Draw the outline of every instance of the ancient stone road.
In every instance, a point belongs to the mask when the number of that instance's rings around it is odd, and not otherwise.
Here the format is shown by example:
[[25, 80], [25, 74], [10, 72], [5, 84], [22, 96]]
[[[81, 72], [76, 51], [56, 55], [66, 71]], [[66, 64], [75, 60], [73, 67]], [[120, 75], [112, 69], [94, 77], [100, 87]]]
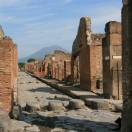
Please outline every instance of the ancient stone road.
[[[115, 127], [114, 120], [120, 116], [120, 114], [114, 113], [108, 111], [104, 111], [92, 110], [86, 107], [82, 107], [82, 109], [74, 110], [73, 108], [72, 110], [68, 107], [69, 101], [73, 99], [59, 92], [43, 83], [32, 77], [26, 74], [27, 73], [20, 72], [19, 74], [18, 83], [19, 103], [23, 108], [23, 112], [22, 121], [20, 121], [12, 120], [11, 124], [12, 126], [10, 130], [13, 132], [19, 132], [17, 131], [28, 132], [80, 132], [109, 132], [113, 131], [111, 129]], [[49, 112], [48, 106], [49, 102], [53, 107], [52, 106]]]

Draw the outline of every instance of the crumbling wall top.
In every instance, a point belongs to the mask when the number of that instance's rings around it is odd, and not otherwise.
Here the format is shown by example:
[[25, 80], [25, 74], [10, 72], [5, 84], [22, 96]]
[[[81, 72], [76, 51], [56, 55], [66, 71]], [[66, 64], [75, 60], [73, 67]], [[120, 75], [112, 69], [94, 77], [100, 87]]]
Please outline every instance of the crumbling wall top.
[[80, 20], [80, 22], [77, 35], [75, 40], [73, 44], [72, 50], [72, 54], [74, 54], [81, 50], [81, 49], [87, 45], [91, 45], [92, 42], [91, 37], [91, 18], [89, 17], [82, 17]]
[[121, 23], [116, 21], [111, 21], [107, 23], [106, 22], [105, 29], [106, 34], [110, 34], [117, 33], [121, 34], [122, 30], [121, 25]]
[[128, 5], [128, 4], [132, 3], [132, 1], [130, 0], [122, 0], [122, 1], [124, 5]]
[[95, 33], [91, 35], [92, 40], [92, 44], [93, 43], [96, 45], [102, 45], [102, 41], [105, 36], [104, 34], [100, 33], [96, 34], [98, 33]]

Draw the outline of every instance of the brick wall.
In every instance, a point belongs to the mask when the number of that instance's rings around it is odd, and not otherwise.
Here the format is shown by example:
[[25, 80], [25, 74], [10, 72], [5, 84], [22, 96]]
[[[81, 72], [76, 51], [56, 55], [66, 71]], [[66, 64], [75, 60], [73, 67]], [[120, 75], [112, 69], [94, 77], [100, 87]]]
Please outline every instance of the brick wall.
[[[60, 51], [55, 51], [54, 53], [50, 54], [45, 57], [43, 62], [44, 64], [45, 73], [45, 77], [49, 77], [53, 79], [60, 80], [60, 81], [65, 80], [65, 67], [64, 63], [66, 60], [70, 60], [71, 56], [68, 54], [64, 52]], [[65, 65], [68, 67], [66, 67], [67, 71], [66, 73], [67, 73], [71, 70], [70, 66]]]
[[91, 45], [87, 46], [87, 48], [85, 48], [81, 51], [79, 55], [80, 69], [80, 84], [81, 88], [87, 89], [87, 90], [91, 91], [95, 91], [96, 89], [96, 46], [94, 45]]
[[[75, 80], [75, 69], [74, 71], [75, 67], [74, 68], [76, 58], [79, 56], [79, 63], [80, 81], [80, 87], [86, 89], [90, 91], [96, 91], [96, 87], [101, 88], [99, 84], [97, 87], [97, 80], [102, 81], [102, 38], [105, 36], [102, 34], [91, 34], [91, 19], [88, 17], [82, 17], [80, 20], [80, 24], [78, 30], [78, 32], [74, 41], [72, 48], [72, 78], [74, 77], [72, 80]], [[75, 81], [74, 82], [75, 84]]]
[[17, 54], [16, 50], [17, 52], [15, 45], [14, 45], [12, 40], [9, 38], [5, 38], [1, 40], [0, 41], [0, 110], [6, 111], [9, 112], [11, 111], [13, 103], [13, 92], [16, 86], [17, 71], [16, 69], [17, 65], [16, 67], [17, 60], [16, 57], [17, 59]]
[[70, 54], [66, 53], [62, 51], [57, 51], [59, 50], [55, 51], [53, 51], [55, 52], [47, 55], [46, 55], [43, 61], [36, 61], [28, 63], [25, 66], [25, 71], [30, 72], [35, 75], [39, 77], [44, 77], [52, 79], [61, 80], [59, 81], [65, 80], [65, 78], [69, 76], [70, 74], [71, 76], [71, 66], [70, 61], [71, 57]]

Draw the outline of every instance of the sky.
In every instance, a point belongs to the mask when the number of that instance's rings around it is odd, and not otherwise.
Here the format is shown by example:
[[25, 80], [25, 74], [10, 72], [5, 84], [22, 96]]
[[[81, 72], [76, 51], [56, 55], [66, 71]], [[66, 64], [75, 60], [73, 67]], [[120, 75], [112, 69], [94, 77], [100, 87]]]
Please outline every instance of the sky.
[[53, 45], [58, 45], [70, 51], [72, 47], [73, 42], [76, 36], [79, 24], [80, 18], [84, 16], [88, 16], [91, 17], [92, 23], [92, 32], [99, 33], [104, 33], [104, 27], [107, 22], [112, 20], [117, 21], [121, 21], [121, 9], [122, 5], [121, 0], [0, 0], [0, 23], [4, 30], [6, 36], [10, 36], [13, 40], [18, 46], [19, 58], [22, 58], [29, 55], [42, 48], [47, 47]]

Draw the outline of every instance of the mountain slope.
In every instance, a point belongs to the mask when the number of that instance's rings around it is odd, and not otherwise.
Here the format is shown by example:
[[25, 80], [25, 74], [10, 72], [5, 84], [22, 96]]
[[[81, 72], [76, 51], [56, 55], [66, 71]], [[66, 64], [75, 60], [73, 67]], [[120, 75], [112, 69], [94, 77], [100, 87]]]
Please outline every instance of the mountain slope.
[[68, 51], [59, 46], [55, 45], [47, 47], [45, 47], [34, 53], [26, 57], [19, 59], [19, 62], [25, 62], [30, 58], [32, 58], [42, 60], [46, 54], [48, 54], [54, 52], [54, 50], [60, 50], [65, 52], [69, 52]]

